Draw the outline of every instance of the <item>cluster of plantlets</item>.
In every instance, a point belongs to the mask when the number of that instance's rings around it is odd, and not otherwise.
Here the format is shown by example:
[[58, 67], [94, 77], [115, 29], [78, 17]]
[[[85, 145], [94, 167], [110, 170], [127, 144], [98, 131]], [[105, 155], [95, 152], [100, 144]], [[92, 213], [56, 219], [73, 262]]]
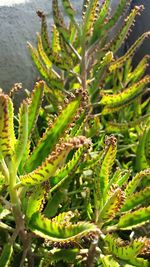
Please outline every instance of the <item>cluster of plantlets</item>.
[[[41, 81], [37, 82], [33, 91], [21, 105], [14, 124], [13, 104], [11, 99], [12, 91], [9, 96], [0, 91], [0, 176], [1, 204], [0, 225], [1, 233], [0, 246], [2, 250], [0, 258], [0, 266], [77, 266], [115, 266], [149, 266], [150, 242], [148, 229], [145, 225], [150, 222], [150, 170], [149, 166], [150, 154], [149, 146], [150, 142], [149, 99], [143, 101], [142, 96], [147, 91], [146, 86], [149, 82], [150, 78], [144, 75], [148, 63], [149, 57], [144, 57], [136, 68], [132, 70], [132, 58], [137, 48], [150, 33], [145, 33], [133, 45], [124, 56], [118, 58], [117, 52], [128, 34], [136, 16], [143, 7], [135, 7], [128, 16], [118, 34], [113, 40], [108, 42], [109, 31], [113, 28], [130, 1], [121, 0], [114, 14], [110, 16], [109, 12], [110, 0], [105, 0], [100, 7], [98, 0], [84, 1], [83, 8], [83, 19], [80, 25], [75, 21], [75, 12], [69, 0], [62, 0], [65, 13], [69, 20], [67, 27], [60, 12], [57, 0], [53, 0], [54, 25], [50, 44], [45, 16], [42, 12], [38, 12], [42, 22], [41, 32], [38, 36], [38, 49], [33, 48], [29, 43], [29, 48], [33, 59], [45, 82]], [[115, 134], [106, 137], [106, 133]], [[132, 155], [136, 158], [134, 164]], [[142, 230], [143, 224], [145, 233]]]

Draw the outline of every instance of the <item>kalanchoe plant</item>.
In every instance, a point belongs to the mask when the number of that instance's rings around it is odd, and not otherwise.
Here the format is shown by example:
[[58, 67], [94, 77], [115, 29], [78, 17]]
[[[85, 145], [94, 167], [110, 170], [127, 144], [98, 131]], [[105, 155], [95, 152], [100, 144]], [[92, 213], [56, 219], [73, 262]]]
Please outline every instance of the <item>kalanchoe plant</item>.
[[[136, 174], [129, 180], [130, 172], [114, 168], [117, 149], [116, 137], [111, 136], [106, 138], [104, 150], [99, 152], [92, 144], [91, 140], [82, 135], [72, 136], [77, 132], [79, 119], [82, 115], [87, 97], [82, 90], [71, 96], [67, 104], [63, 106], [61, 111], [52, 124], [49, 125], [36, 145], [32, 137], [39, 113], [44, 91], [45, 82], [38, 82], [29, 98], [21, 104], [18, 116], [18, 130], [15, 135], [14, 128], [13, 104], [10, 97], [2, 92], [0, 94], [0, 106], [1, 110], [0, 125], [0, 161], [1, 199], [0, 227], [2, 235], [1, 241], [2, 252], [0, 258], [0, 266], [57, 266], [57, 262], [64, 262], [64, 266], [112, 266], [125, 266], [129, 264], [133, 266], [149, 266], [148, 258], [149, 252], [149, 241], [148, 236], [134, 237], [134, 229], [150, 221], [149, 197], [150, 193], [149, 187], [142, 182], [150, 177], [150, 168]], [[126, 230], [130, 231], [125, 235]]]
[[[150, 222], [150, 203], [149, 135], [149, 116], [148, 100], [142, 103], [142, 95], [150, 79], [149, 76], [144, 77], [144, 72], [147, 66], [149, 57], [145, 57], [133, 71], [131, 61], [136, 49], [150, 33], [145, 33], [133, 45], [124, 56], [118, 59], [117, 52], [127, 35], [135, 17], [143, 7], [136, 7], [131, 11], [119, 33], [113, 40], [108, 42], [109, 31], [114, 27], [120, 16], [130, 1], [121, 0], [113, 16], [109, 15], [110, 0], [106, 1], [99, 7], [99, 1], [84, 1], [83, 8], [83, 20], [79, 26], [75, 19], [75, 12], [68, 0], [62, 0], [63, 6], [70, 22], [67, 27], [60, 12], [57, 0], [53, 0], [54, 25], [51, 45], [49, 41], [45, 15], [41, 12], [37, 12], [42, 21], [42, 30], [38, 37], [38, 50], [29, 45], [31, 53], [36, 65], [46, 82], [40, 81], [36, 84], [34, 90], [21, 105], [17, 118], [13, 113], [12, 90], [9, 96], [0, 91], [0, 182], [1, 198], [0, 229], [1, 233], [0, 246], [2, 250], [0, 258], [0, 266], [62, 266], [116, 266], [149, 266], [150, 245], [149, 232], [143, 234], [142, 226]], [[128, 157], [127, 144], [137, 146], [132, 149], [137, 156], [135, 164], [136, 170], [131, 165], [131, 156]], [[119, 138], [118, 156], [116, 156], [117, 150], [117, 139], [113, 136], [105, 137], [104, 129], [109, 133], [114, 132]], [[42, 104], [42, 98], [47, 101], [48, 105]], [[124, 112], [116, 113], [124, 107]], [[101, 123], [99, 118], [101, 113]]]

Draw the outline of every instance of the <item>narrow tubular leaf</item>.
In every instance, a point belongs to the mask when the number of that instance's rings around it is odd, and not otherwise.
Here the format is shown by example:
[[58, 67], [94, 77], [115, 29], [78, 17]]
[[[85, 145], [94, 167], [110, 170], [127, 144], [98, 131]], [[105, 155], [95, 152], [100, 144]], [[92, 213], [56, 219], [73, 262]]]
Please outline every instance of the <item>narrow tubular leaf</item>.
[[113, 165], [116, 157], [117, 144], [116, 139], [116, 138], [112, 136], [106, 139], [106, 153], [101, 165], [99, 176], [100, 189], [102, 198], [105, 204], [106, 197], [106, 194], [109, 183], [109, 176]]
[[68, 224], [71, 220], [72, 219], [74, 218], [76, 214], [71, 211], [66, 212], [60, 213], [59, 214], [59, 215], [53, 218], [52, 221], [58, 223], [62, 225], [65, 223], [63, 222], [68, 222]]
[[129, 196], [134, 193], [136, 189], [140, 184], [142, 180], [144, 177], [148, 177], [150, 174], [150, 169], [146, 169], [148, 170], [144, 170], [138, 173], [133, 177], [131, 181], [129, 181], [125, 190], [125, 195], [128, 196]]
[[26, 215], [28, 219], [29, 220], [32, 216], [34, 213], [42, 211], [41, 210], [43, 205], [43, 201], [45, 196], [45, 190], [44, 186], [40, 185], [34, 187], [34, 191], [31, 194], [28, 200], [27, 205]]
[[77, 98], [71, 101], [67, 105], [56, 119], [53, 125], [48, 128], [43, 136], [40, 140], [33, 152], [29, 158], [27, 163], [26, 166], [26, 170], [29, 172], [33, 170], [40, 165], [43, 160], [47, 157], [52, 150], [52, 149], [58, 141], [74, 118], [75, 115], [80, 105], [80, 100], [77, 96]]
[[97, 20], [95, 21], [93, 33], [92, 39], [92, 43], [96, 41], [99, 37], [101, 32], [100, 28], [103, 24], [104, 22], [107, 18], [108, 12], [109, 14], [109, 9], [111, 1], [112, 0], [104, 0], [104, 1], [101, 6], [100, 9]]
[[94, 224], [86, 222], [80, 222], [76, 224], [67, 223], [61, 224], [55, 221], [45, 218], [41, 215], [37, 213], [32, 216], [32, 217], [29, 224], [30, 229], [36, 234], [41, 237], [51, 241], [54, 242], [64, 243], [67, 242], [76, 242], [82, 238], [80, 237], [87, 236], [89, 236], [87, 235], [92, 232], [99, 233], [98, 228]]
[[[131, 12], [127, 18], [125, 19], [124, 24], [117, 35], [108, 45], [108, 47], [106, 44], [107, 49], [113, 51], [114, 53], [120, 48], [127, 36], [129, 31], [135, 20], [136, 15], [137, 15], [143, 10], [143, 6], [135, 6], [135, 7]], [[104, 49], [105, 51], [105, 46]]]
[[13, 157], [14, 162], [14, 166], [16, 166], [16, 170], [17, 169], [20, 163], [25, 152], [28, 140], [28, 106], [27, 102], [24, 101], [21, 106], [19, 110], [19, 125], [18, 138], [15, 145], [15, 149]]
[[117, 226], [118, 229], [132, 229], [136, 227], [138, 227], [148, 222], [149, 222], [150, 218], [150, 205], [149, 207], [143, 208], [141, 208], [135, 211], [128, 213], [125, 214], [121, 217], [120, 218], [118, 223]]
[[145, 55], [141, 60], [134, 70], [133, 71], [128, 73], [127, 79], [130, 81], [135, 82], [142, 78], [142, 77], [144, 74], [146, 70], [149, 65], [150, 57], [149, 55]]
[[101, 99], [100, 104], [105, 105], [107, 105], [109, 107], [118, 107], [116, 106], [122, 105], [127, 103], [138, 96], [138, 95], [142, 93], [143, 89], [150, 81], [150, 76], [145, 76], [141, 81], [137, 83], [132, 85], [132, 86], [117, 94], [110, 95], [108, 94], [104, 94]]
[[77, 248], [71, 249], [67, 248], [69, 249], [63, 249], [55, 248], [52, 250], [48, 251], [48, 253], [44, 253], [44, 260], [43, 260], [46, 266], [47, 263], [52, 264], [56, 264], [58, 262], [63, 261], [65, 263], [72, 264], [70, 263], [75, 262], [76, 257], [79, 251], [79, 249]]
[[123, 66], [127, 60], [131, 58], [135, 53], [137, 49], [138, 49], [141, 44], [142, 46], [143, 41], [150, 36], [150, 32], [146, 32], [142, 34], [135, 42], [128, 50], [125, 54], [125, 55], [121, 57], [113, 63], [110, 65], [109, 70], [112, 71]]
[[75, 10], [74, 10], [70, 1], [71, 0], [62, 0], [62, 2], [64, 9], [66, 13], [71, 19], [72, 20], [74, 20], [75, 12]]
[[52, 51], [53, 49], [54, 53], [57, 53], [61, 50], [60, 45], [60, 40], [59, 33], [57, 29], [56, 25], [53, 25], [52, 34]]
[[[55, 29], [55, 36], [53, 33], [53, 37], [52, 48], [49, 41], [49, 39], [47, 25], [46, 21], [46, 17], [43, 12], [38, 11], [37, 13], [38, 15], [41, 19], [41, 40], [39, 40], [40, 48], [41, 48], [40, 51], [42, 52], [41, 56], [43, 57], [43, 61], [44, 61], [46, 65], [50, 66], [50, 62], [63, 69], [64, 70], [68, 69], [69, 67], [63, 60], [59, 53], [60, 48], [59, 43], [59, 36]], [[60, 14], [58, 10], [58, 5], [57, 0], [56, 1], [54, 0], [56, 6], [57, 12]], [[54, 40], [55, 42], [55, 48], [57, 47], [57, 49], [54, 49]], [[57, 29], [59, 30], [58, 26], [56, 24]], [[56, 14], [57, 19], [58, 19], [57, 15], [59, 14]], [[56, 9], [55, 12], [53, 9], [54, 13], [55, 13]], [[55, 40], [53, 39], [56, 38]], [[46, 62], [47, 60], [47, 64]], [[55, 20], [54, 21], [55, 23]]]
[[12, 154], [14, 150], [15, 140], [14, 128], [13, 117], [14, 119], [13, 105], [11, 100], [8, 95], [7, 95], [0, 93], [0, 158], [3, 157], [7, 156]]
[[5, 267], [6, 267], [10, 266], [10, 262], [12, 257], [13, 252], [13, 248], [12, 245], [8, 244], [6, 244], [3, 249], [2, 253], [0, 257], [0, 266]]
[[142, 190], [134, 194], [133, 194], [127, 198], [126, 199], [121, 209], [122, 212], [125, 212], [132, 209], [136, 208], [136, 207], [141, 205], [147, 203], [148, 200], [149, 202], [150, 196], [150, 187], [147, 187]]
[[147, 151], [148, 153], [149, 147], [148, 142], [147, 143], [146, 140], [148, 141], [149, 138], [149, 130], [150, 128], [146, 128], [143, 132], [139, 138], [139, 142], [137, 146], [136, 156], [136, 160], [135, 165], [137, 171], [139, 171], [149, 168], [150, 165], [148, 163], [148, 154], [146, 157]]
[[103, 26], [102, 30], [103, 30], [102, 32], [108, 31], [110, 29], [115, 25], [123, 13], [124, 11], [129, 5], [131, 1], [132, 0], [121, 0], [117, 7], [117, 8], [114, 14], [107, 23]]
[[50, 48], [50, 43], [49, 39], [47, 26], [46, 17], [44, 13], [40, 11], [37, 11], [37, 15], [41, 18], [41, 34], [42, 44], [45, 52], [46, 51]]
[[[148, 119], [150, 115], [150, 114], [146, 114], [146, 115], [139, 117], [137, 119], [127, 123], [128, 122], [124, 123], [108, 122], [106, 126], [106, 130], [108, 133], [112, 133], [112, 132], [116, 133], [121, 132], [127, 132], [129, 128], [132, 128], [143, 123], [146, 124], [146, 122]], [[137, 153], [137, 158], [138, 156], [138, 151]]]
[[60, 190], [58, 189], [55, 194], [51, 197], [50, 198], [48, 201], [46, 206], [44, 210], [44, 215], [48, 218], [54, 218], [52, 217], [56, 216], [58, 210], [61, 203], [63, 203], [65, 198], [66, 194], [65, 190]]
[[145, 241], [143, 237], [143, 239], [136, 239], [131, 242], [127, 245], [125, 245], [125, 243], [121, 239], [109, 234], [108, 234], [105, 239], [105, 241], [107, 245], [110, 252], [115, 256], [120, 259], [125, 260], [129, 260], [135, 257], [140, 254], [145, 245]]
[[97, 10], [99, 6], [99, 1], [97, 0], [91, 0], [86, 10], [84, 21], [83, 31], [86, 38], [88, 39], [92, 34], [95, 20], [96, 20], [97, 12]]
[[69, 37], [69, 31], [66, 27], [62, 16], [58, 6], [58, 1], [56, 0], [52, 0], [52, 2], [53, 16], [54, 22], [59, 32], [68, 43]]
[[83, 145], [85, 145], [89, 146], [90, 143], [89, 140], [82, 136], [79, 137], [70, 139], [69, 138], [68, 142], [60, 144], [59, 147], [56, 147], [55, 151], [53, 151], [47, 159], [43, 162], [41, 166], [40, 166], [36, 169], [30, 173], [26, 174], [27, 175], [20, 176], [21, 182], [24, 185], [32, 185], [39, 184], [45, 181], [54, 176], [56, 171], [63, 163], [68, 154], [73, 148], [77, 148]]
[[53, 87], [58, 89], [62, 89], [63, 85], [62, 86], [62, 82], [59, 78], [58, 80], [58, 76], [51, 70], [53, 69], [46, 69], [48, 68], [44, 65], [39, 57], [39, 55], [37, 49], [33, 47], [29, 42], [28, 45], [29, 51], [34, 62], [38, 70], [43, 78], [44, 79], [45, 79], [50, 86], [50, 87], [54, 88]]
[[46, 54], [43, 47], [42, 40], [40, 34], [37, 33], [37, 42], [38, 52], [43, 62], [49, 70], [50, 69], [52, 68], [52, 63]]
[[141, 267], [149, 267], [149, 261], [139, 257], [137, 258], [133, 258], [130, 260], [133, 265], [134, 266], [139, 267], [143, 266]]
[[124, 199], [124, 195], [121, 189], [119, 188], [117, 188], [111, 195], [108, 199], [100, 213], [99, 217], [99, 221], [106, 221], [104, 222], [111, 220], [115, 217], [116, 217], [117, 213], [119, 212], [121, 207], [123, 204]]
[[147, 128], [147, 129], [145, 141], [145, 146], [144, 147], [146, 159], [149, 166], [150, 166], [150, 127]]
[[78, 166], [79, 163], [82, 159], [83, 153], [85, 152], [85, 148], [84, 146], [80, 148], [74, 153], [73, 157], [66, 165], [56, 172], [56, 174], [54, 178], [52, 178], [50, 182], [51, 182], [51, 186], [55, 186], [57, 184], [61, 181], [63, 180], [63, 182], [65, 177], [67, 178], [69, 174], [71, 177], [71, 173], [75, 171]]
[[[120, 264], [116, 261], [117, 260], [113, 258], [113, 257], [109, 255], [107, 256], [101, 256], [101, 260], [103, 264], [104, 267], [120, 267]], [[131, 267], [130, 265], [129, 267]]]
[[[5, 183], [6, 183], [5, 178], [5, 177], [1, 171], [0, 172], [0, 192], [2, 188]], [[0, 214], [0, 218], [1, 220], [1, 216]], [[2, 213], [2, 212], [1, 211], [1, 213]]]
[[41, 81], [37, 83], [36, 84], [31, 95], [29, 102], [28, 119], [28, 133], [29, 137], [34, 128], [36, 124], [39, 112], [39, 110], [41, 106], [43, 96], [44, 88], [44, 83], [45, 82]]

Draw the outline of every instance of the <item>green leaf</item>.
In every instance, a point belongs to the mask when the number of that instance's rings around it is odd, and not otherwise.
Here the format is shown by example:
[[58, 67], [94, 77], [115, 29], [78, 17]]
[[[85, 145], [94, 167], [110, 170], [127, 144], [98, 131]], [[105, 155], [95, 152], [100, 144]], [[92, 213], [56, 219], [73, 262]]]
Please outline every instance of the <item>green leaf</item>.
[[105, 222], [111, 220], [115, 217], [116, 217], [117, 213], [119, 212], [121, 207], [122, 207], [124, 199], [124, 195], [121, 189], [119, 188], [115, 189], [114, 191], [108, 199], [103, 208], [100, 212], [99, 216], [99, 220], [100, 222], [103, 221]]
[[15, 147], [14, 155], [12, 156], [12, 160], [14, 165], [15, 166], [17, 171], [17, 169], [20, 163], [25, 152], [28, 140], [28, 105], [24, 100], [20, 107], [19, 112], [19, 123], [18, 138], [16, 142]]
[[[133, 9], [132, 9], [128, 17], [125, 19], [124, 24], [115, 38], [107, 45], [106, 44], [107, 49], [112, 51], [115, 52], [121, 47], [123, 43], [126, 38], [129, 31], [135, 20], [136, 15], [139, 15], [142, 10], [143, 10], [143, 6], [137, 6]], [[105, 51], [105, 46], [104, 49]]]
[[139, 139], [139, 143], [138, 144], [136, 154], [136, 159], [135, 166], [137, 171], [140, 171], [145, 169], [149, 167], [149, 163], [148, 165], [146, 154], [145, 151], [148, 151], [149, 147], [146, 141], [147, 140], [149, 140], [146, 138], [149, 138], [149, 133], [148, 133], [150, 128], [146, 128], [143, 132]]
[[107, 31], [110, 29], [116, 24], [123, 13], [128, 6], [131, 1], [130, 0], [126, 1], [128, 0], [121, 0], [116, 9], [113, 15], [109, 20], [110, 21], [106, 21], [108, 22], [104, 24], [102, 28], [101, 36], [103, 36], [106, 32]]
[[70, 174], [74, 171], [75, 171], [78, 166], [79, 163], [82, 159], [83, 153], [85, 152], [85, 148], [84, 146], [80, 148], [75, 152], [76, 153], [72, 156], [74, 157], [63, 167], [57, 171], [55, 177], [51, 179], [50, 184], [51, 182], [51, 186], [55, 186], [62, 181], [64, 182], [64, 178], [67, 178], [69, 174]]
[[101, 256], [101, 260], [103, 264], [103, 267], [120, 267], [120, 264], [110, 255], [106, 256]]
[[128, 196], [125, 201], [122, 208], [121, 209], [122, 212], [125, 212], [129, 210], [133, 209], [138, 206], [144, 204], [148, 202], [150, 198], [150, 187], [147, 187], [142, 190], [134, 194]]
[[150, 207], [145, 207], [147, 208], [141, 208], [135, 211], [125, 214], [120, 218], [118, 223], [117, 225], [118, 229], [132, 229], [136, 227], [138, 227], [148, 222], [149, 222], [150, 218]]
[[66, 13], [71, 19], [72, 20], [74, 20], [75, 12], [75, 11], [72, 6], [70, 0], [62, 0], [62, 2], [64, 9]]
[[52, 69], [49, 69], [44, 65], [39, 56], [39, 54], [36, 48], [34, 48], [29, 42], [28, 45], [29, 51], [34, 62], [37, 68], [41, 75], [51, 87], [53, 87], [57, 89], [62, 89], [63, 85], [61, 80], [56, 73], [57, 72], [53, 72]]
[[8, 95], [6, 95], [2, 93], [0, 93], [0, 158], [11, 155], [13, 153], [14, 149], [15, 142], [14, 125], [13, 121], [14, 117], [13, 106], [12, 102]]
[[133, 71], [128, 73], [128, 80], [132, 80], [133, 83], [139, 81], [137, 80], [141, 79], [145, 72], [149, 64], [150, 57], [149, 55], [145, 55], [141, 60], [140, 62], [139, 60], [139, 63]]
[[138, 173], [133, 177], [131, 181], [129, 181], [125, 190], [126, 197], [127, 196], [129, 196], [134, 193], [136, 189], [140, 184], [143, 178], [149, 176], [150, 174], [150, 169], [145, 169], [147, 170], [144, 170]]
[[12, 245], [8, 244], [6, 244], [3, 249], [2, 253], [0, 257], [0, 266], [4, 267], [8, 267], [10, 266], [10, 262], [12, 257], [13, 249]]
[[5, 178], [1, 171], [0, 172], [0, 192], [1, 190], [2, 189], [4, 184], [5, 184], [6, 180], [5, 182]]
[[145, 240], [141, 238], [142, 239], [136, 239], [132, 241], [128, 244], [126, 245], [123, 240], [120, 239], [112, 235], [108, 234], [105, 239], [105, 241], [108, 247], [109, 252], [110, 252], [115, 256], [120, 259], [125, 260], [130, 262], [131, 259], [134, 258], [141, 253], [143, 248], [144, 248], [145, 244]]
[[52, 68], [52, 63], [46, 54], [43, 47], [42, 39], [40, 35], [40, 34], [37, 33], [37, 40], [38, 52], [43, 62], [49, 70], [50, 69]]
[[109, 8], [111, 0], [104, 0], [101, 6], [98, 16], [97, 20], [95, 21], [93, 34], [92, 39], [92, 43], [96, 41], [99, 38], [100, 34], [101, 30], [100, 32], [100, 27], [104, 25], [105, 24], [103, 24], [106, 19], [107, 19], [107, 15], [109, 14]]
[[144, 146], [146, 159], [147, 161], [150, 168], [150, 127], [148, 127], [147, 130], [145, 140], [145, 148]]
[[130, 260], [133, 265], [134, 263], [134, 266], [138, 267], [142, 267], [140, 266], [145, 267], [149, 267], [149, 261], [139, 257], [140, 258], [133, 258]]
[[5, 217], [11, 213], [11, 211], [7, 209], [4, 209], [0, 211], [0, 220], [4, 219]]
[[84, 145], [88, 147], [90, 143], [89, 140], [82, 136], [78, 136], [78, 137], [70, 139], [66, 142], [64, 142], [60, 144], [58, 144], [56, 148], [42, 164], [42, 165], [33, 171], [25, 175], [21, 176], [20, 175], [21, 184], [24, 185], [32, 185], [39, 184], [45, 181], [46, 181], [55, 175], [56, 171], [64, 162], [68, 154], [73, 148], [77, 148]]
[[62, 261], [66, 263], [70, 263], [75, 262], [76, 257], [79, 251], [79, 249], [78, 248], [72, 249], [62, 249], [54, 248], [54, 249], [49, 251], [49, 252], [46, 253], [45, 252], [43, 261], [46, 265], [47, 263], [50, 264], [54, 264], [58, 262]]
[[39, 113], [39, 110], [41, 106], [43, 96], [44, 88], [44, 83], [45, 82], [41, 81], [37, 83], [36, 84], [31, 95], [29, 104], [28, 119], [28, 133], [29, 137], [34, 128], [36, 124]]
[[66, 41], [67, 43], [69, 39], [69, 34], [70, 34], [68, 29], [67, 29], [62, 16], [59, 9], [58, 5], [58, 1], [56, 0], [52, 0], [52, 2], [53, 16], [54, 22], [59, 32], [63, 37]]
[[125, 184], [128, 180], [130, 176], [131, 173], [130, 170], [128, 171], [119, 179], [117, 183], [119, 187], [122, 187], [124, 184], [125, 186]]
[[28, 220], [32, 217], [32, 215], [38, 211], [40, 212], [43, 206], [43, 202], [45, 195], [45, 191], [46, 191], [44, 187], [45, 186], [39, 185], [34, 187], [34, 191], [31, 194], [28, 200], [27, 205], [26, 215]]
[[55, 242], [63, 243], [80, 241], [83, 236], [88, 236], [88, 234], [93, 233], [97, 234], [99, 232], [98, 228], [94, 224], [86, 222], [80, 222], [76, 224], [74, 224], [68, 223], [64, 221], [64, 225], [57, 222], [44, 217], [37, 213], [32, 215], [32, 217], [29, 224], [30, 229], [37, 235], [48, 240]]
[[64, 190], [60, 190], [58, 189], [54, 195], [49, 199], [45, 209], [44, 210], [44, 214], [47, 218], [51, 218], [55, 216], [56, 216], [56, 214], [61, 203], [63, 203], [64, 200], [66, 195], [66, 191]]
[[141, 81], [137, 83], [132, 85], [132, 86], [117, 94], [109, 95], [111, 94], [103, 94], [100, 103], [102, 105], [107, 105], [109, 107], [119, 107], [117, 106], [125, 104], [134, 99], [142, 93], [143, 89], [150, 81], [150, 76], [145, 76]]
[[98, 173], [99, 179], [100, 189], [102, 201], [103, 202], [102, 206], [103, 206], [106, 200], [107, 193], [107, 189], [109, 184], [109, 176], [111, 172], [112, 167], [114, 163], [116, 156], [117, 145], [116, 138], [112, 136], [111, 136], [106, 139], [106, 149], [105, 147], [106, 153], [103, 160], [102, 161], [99, 174]]
[[[91, 0], [89, 3], [89, 4], [86, 10], [84, 21], [83, 28], [83, 32], [86, 39], [87, 37], [87, 39], [91, 36], [93, 32], [94, 22], [97, 15], [97, 10], [99, 5], [99, 1], [97, 0]], [[85, 41], [84, 39], [83, 41]]]
[[69, 223], [72, 219], [73, 218], [74, 218], [76, 214], [71, 211], [69, 211], [67, 212], [59, 213], [59, 215], [52, 219], [52, 221], [62, 225], [64, 225], [64, 221], [65, 222]]
[[64, 133], [67, 128], [74, 118], [77, 111], [80, 105], [80, 100], [77, 96], [77, 98], [70, 101], [55, 120], [53, 125], [47, 128], [46, 132], [40, 140], [33, 152], [29, 158], [26, 165], [26, 170], [29, 172], [33, 170], [41, 164], [43, 160], [47, 157], [52, 150], [54, 146], [55, 146], [59, 139]]
[[61, 49], [60, 44], [60, 40], [59, 33], [57, 29], [56, 25], [53, 25], [52, 34], [52, 51], [53, 49], [54, 53], [58, 53]]
[[136, 51], [143, 42], [144, 40], [150, 36], [150, 32], [146, 32], [138, 38], [135, 42], [128, 50], [125, 54], [113, 63], [110, 65], [109, 70], [112, 71], [123, 66], [126, 61], [131, 58], [132, 58]]

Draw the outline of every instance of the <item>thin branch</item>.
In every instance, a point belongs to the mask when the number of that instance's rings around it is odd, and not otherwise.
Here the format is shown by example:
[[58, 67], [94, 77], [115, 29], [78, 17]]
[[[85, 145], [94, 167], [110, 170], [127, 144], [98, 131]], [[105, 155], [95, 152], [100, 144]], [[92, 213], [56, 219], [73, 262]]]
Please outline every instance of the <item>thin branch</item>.
[[94, 267], [95, 265], [94, 260], [95, 262], [95, 257], [97, 253], [98, 240], [99, 240], [98, 236], [96, 237], [95, 238], [92, 243], [89, 249], [87, 259], [86, 266], [89, 267]]

